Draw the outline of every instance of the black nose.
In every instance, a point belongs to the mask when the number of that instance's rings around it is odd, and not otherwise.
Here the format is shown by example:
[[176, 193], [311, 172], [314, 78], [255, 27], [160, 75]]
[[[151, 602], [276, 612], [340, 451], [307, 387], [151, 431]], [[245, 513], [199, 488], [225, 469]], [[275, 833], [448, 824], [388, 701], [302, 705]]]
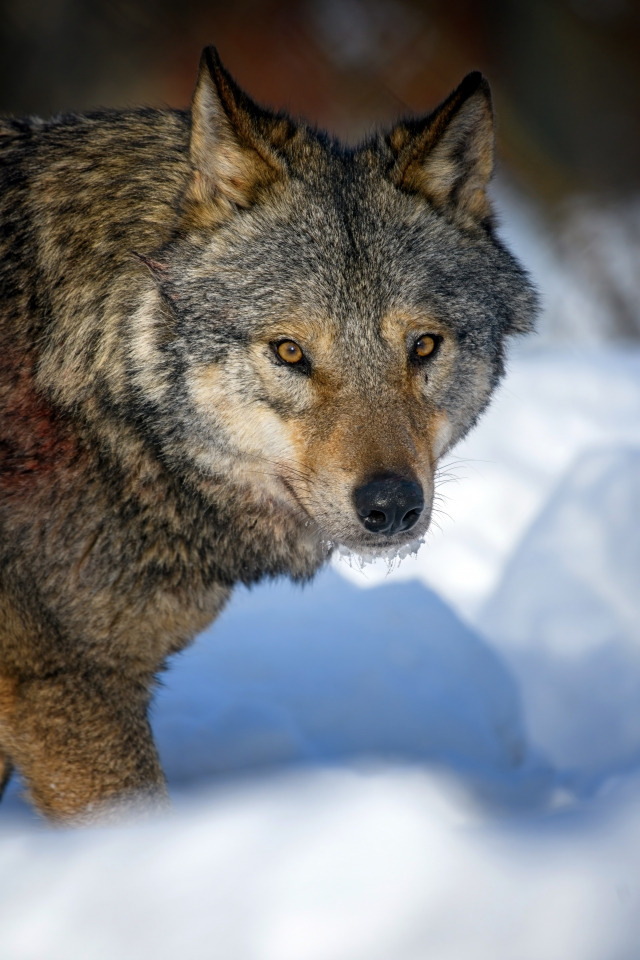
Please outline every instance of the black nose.
[[419, 519], [424, 506], [422, 487], [416, 482], [395, 474], [386, 474], [373, 479], [357, 489], [354, 494], [355, 505], [359, 518], [366, 529], [371, 532], [388, 536], [411, 529]]

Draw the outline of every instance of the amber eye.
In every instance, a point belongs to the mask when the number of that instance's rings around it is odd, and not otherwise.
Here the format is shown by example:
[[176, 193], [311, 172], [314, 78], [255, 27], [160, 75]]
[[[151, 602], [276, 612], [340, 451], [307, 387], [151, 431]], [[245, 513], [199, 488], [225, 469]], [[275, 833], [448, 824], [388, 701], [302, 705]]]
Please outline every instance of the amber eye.
[[425, 358], [434, 353], [438, 344], [438, 340], [435, 336], [424, 334], [414, 343], [414, 352], [417, 357], [421, 359]]
[[289, 364], [298, 364], [305, 358], [302, 350], [298, 344], [291, 340], [285, 340], [276, 345], [276, 351], [279, 358]]

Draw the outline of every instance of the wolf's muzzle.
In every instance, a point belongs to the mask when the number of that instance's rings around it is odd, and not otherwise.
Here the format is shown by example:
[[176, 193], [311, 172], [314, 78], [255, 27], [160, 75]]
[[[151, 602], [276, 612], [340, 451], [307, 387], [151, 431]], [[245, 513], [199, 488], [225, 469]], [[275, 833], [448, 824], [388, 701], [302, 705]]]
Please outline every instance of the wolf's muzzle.
[[369, 532], [389, 536], [411, 529], [419, 519], [424, 506], [424, 498], [421, 486], [416, 482], [395, 474], [384, 474], [373, 479], [357, 489], [354, 494], [355, 507], [362, 524]]

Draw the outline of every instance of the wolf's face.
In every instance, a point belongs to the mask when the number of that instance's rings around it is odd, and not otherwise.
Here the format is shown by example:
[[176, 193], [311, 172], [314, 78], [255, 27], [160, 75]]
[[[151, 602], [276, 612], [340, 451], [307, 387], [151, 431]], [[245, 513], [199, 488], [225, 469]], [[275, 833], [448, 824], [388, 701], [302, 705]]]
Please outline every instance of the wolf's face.
[[485, 188], [491, 169], [491, 113], [486, 84], [473, 75], [428, 120], [403, 125], [351, 152], [252, 106], [210, 55], [204, 61], [193, 107], [192, 148], [195, 171], [182, 232], [153, 266], [171, 333], [155, 349], [155, 371], [174, 398], [173, 411], [201, 472], [226, 475], [317, 529], [321, 538], [366, 553], [397, 548], [424, 535], [430, 520], [438, 459], [475, 423], [501, 374], [504, 335], [527, 327], [535, 298], [522, 270], [493, 236]]

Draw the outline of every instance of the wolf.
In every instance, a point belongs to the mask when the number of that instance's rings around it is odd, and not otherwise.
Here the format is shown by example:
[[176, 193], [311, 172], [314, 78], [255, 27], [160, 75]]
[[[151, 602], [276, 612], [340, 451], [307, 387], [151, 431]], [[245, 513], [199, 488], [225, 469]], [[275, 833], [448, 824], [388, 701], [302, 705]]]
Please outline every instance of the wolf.
[[478, 420], [502, 374], [507, 337], [531, 329], [537, 296], [524, 270], [498, 238], [488, 190], [493, 168], [493, 116], [489, 86], [480, 73], [470, 73], [441, 105], [424, 117], [404, 119], [350, 149], [303, 122], [259, 106], [243, 93], [211, 47], [204, 49], [190, 111], [138, 109], [0, 122], [0, 781], [19, 769], [36, 810], [53, 822], [80, 823], [111, 815], [125, 804], [163, 806], [167, 790], [149, 725], [148, 710], [159, 670], [221, 612], [235, 585], [285, 575], [301, 582], [312, 577], [337, 546], [366, 555], [398, 550], [424, 536], [430, 522], [437, 462]]

